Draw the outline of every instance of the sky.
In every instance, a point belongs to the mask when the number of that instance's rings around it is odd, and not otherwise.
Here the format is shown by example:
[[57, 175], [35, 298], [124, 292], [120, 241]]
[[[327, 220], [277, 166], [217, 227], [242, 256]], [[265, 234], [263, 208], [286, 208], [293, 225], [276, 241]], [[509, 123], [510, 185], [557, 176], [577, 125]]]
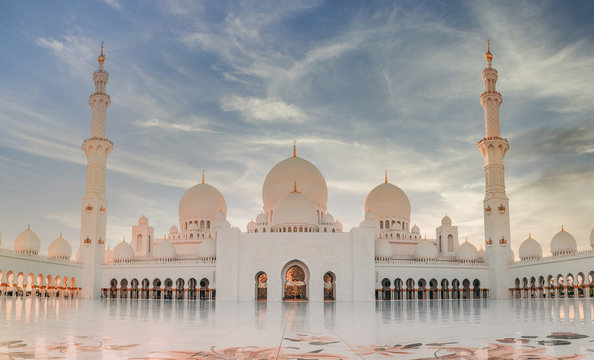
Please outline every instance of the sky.
[[483, 110], [479, 102], [487, 38], [491, 38], [493, 65], [499, 72], [498, 90], [504, 96], [500, 111], [501, 133], [511, 144], [505, 160], [507, 193], [510, 199], [512, 250], [531, 234], [549, 254], [549, 240], [563, 227], [576, 237], [579, 249], [587, 249], [594, 218], [594, 2], [586, 1], [144, 1], [98, 0], [80, 3], [0, 1], [0, 227], [3, 247], [12, 248], [15, 237], [30, 224], [42, 241], [42, 254], [61, 231], [77, 251], [79, 241], [81, 200], [84, 193], [86, 159], [80, 145], [90, 134], [91, 111], [88, 102], [101, 41], [105, 41], [106, 69], [110, 75], [107, 91], [113, 100], [107, 114], [107, 136], [116, 145], [108, 160], [107, 184], [108, 212], [107, 240], [112, 247], [130, 232], [141, 215], [146, 215], [159, 238], [178, 222], [178, 203], [185, 190], [199, 182], [204, 169], [207, 182], [218, 188], [226, 198], [229, 222], [241, 229], [262, 210], [261, 189], [266, 174], [276, 163], [292, 155], [292, 140], [296, 138], [298, 155], [314, 163], [326, 178], [329, 193], [328, 210], [349, 230], [363, 220], [363, 203], [368, 192], [383, 181], [386, 168], [391, 182], [405, 191], [412, 205], [412, 221], [430, 239], [446, 213], [459, 228], [459, 236], [479, 246], [484, 243], [482, 202], [484, 193], [483, 159], [475, 144], [484, 136]]

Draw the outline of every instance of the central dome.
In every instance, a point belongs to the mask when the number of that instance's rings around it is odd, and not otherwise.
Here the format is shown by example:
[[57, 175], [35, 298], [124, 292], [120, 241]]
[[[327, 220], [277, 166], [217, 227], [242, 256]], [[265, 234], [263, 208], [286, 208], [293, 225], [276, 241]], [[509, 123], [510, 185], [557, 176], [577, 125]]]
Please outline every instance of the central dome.
[[266, 214], [273, 210], [277, 203], [291, 191], [295, 181], [299, 186], [299, 191], [309, 198], [314, 204], [316, 208], [322, 212], [326, 211], [328, 192], [326, 182], [320, 171], [310, 162], [299, 157], [295, 156], [286, 159], [275, 165], [268, 173], [264, 181], [262, 192], [263, 206]]
[[369, 192], [365, 200], [364, 207], [365, 213], [370, 212], [374, 214], [375, 219], [386, 218], [395, 218], [410, 221], [411, 209], [409, 200], [406, 194], [398, 187], [388, 182], [386, 182], [377, 186]]
[[227, 210], [225, 200], [222, 194], [214, 187], [205, 183], [201, 183], [192, 187], [185, 192], [179, 204], [179, 215], [180, 221], [195, 219], [214, 219], [219, 211], [221, 211], [226, 214]]

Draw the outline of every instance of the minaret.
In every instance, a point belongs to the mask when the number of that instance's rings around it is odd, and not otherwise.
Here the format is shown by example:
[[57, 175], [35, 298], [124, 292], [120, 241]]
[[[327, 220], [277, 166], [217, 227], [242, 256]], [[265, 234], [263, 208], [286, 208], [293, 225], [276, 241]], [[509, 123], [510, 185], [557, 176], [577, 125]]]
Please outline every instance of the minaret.
[[82, 200], [81, 219], [80, 253], [83, 264], [82, 285], [81, 298], [95, 298], [100, 296], [101, 268], [104, 261], [104, 252], [106, 232], [107, 200], [105, 194], [106, 172], [106, 160], [113, 147], [113, 143], [105, 137], [106, 127], [106, 111], [110, 104], [110, 96], [106, 94], [106, 85], [110, 75], [103, 69], [105, 60], [102, 42], [101, 49], [101, 54], [98, 58], [99, 68], [93, 75], [93, 80], [95, 84], [95, 92], [88, 98], [92, 111], [91, 137], [83, 141], [82, 148], [87, 158], [87, 166], [85, 194]]
[[490, 51], [490, 41], [485, 57], [488, 66], [482, 71], [482, 76], [485, 86], [485, 91], [481, 94], [480, 101], [484, 109], [485, 137], [476, 145], [484, 157], [485, 184], [484, 217], [486, 256], [489, 266], [489, 280], [490, 298], [505, 298], [509, 297], [507, 289], [509, 284], [506, 284], [507, 261], [510, 248], [510, 230], [509, 201], [505, 191], [504, 168], [504, 157], [509, 147], [507, 139], [500, 137], [499, 114], [499, 108], [502, 102], [502, 95], [496, 91], [496, 82], [498, 78], [497, 70], [492, 67], [493, 56]]

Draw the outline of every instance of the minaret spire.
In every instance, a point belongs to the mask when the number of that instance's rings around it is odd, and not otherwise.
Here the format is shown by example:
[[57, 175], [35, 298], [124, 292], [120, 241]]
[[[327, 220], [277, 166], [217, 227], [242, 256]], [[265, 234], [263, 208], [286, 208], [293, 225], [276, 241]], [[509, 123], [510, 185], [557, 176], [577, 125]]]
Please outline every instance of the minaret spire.
[[293, 157], [297, 157], [296, 150], [296, 144], [297, 140], [295, 138], [293, 141]]
[[91, 129], [91, 137], [83, 141], [82, 148], [87, 158], [86, 188], [82, 201], [80, 238], [81, 242], [81, 259], [83, 261], [82, 290], [81, 298], [94, 298], [100, 296], [101, 269], [104, 259], [104, 247], [106, 236], [107, 200], [105, 195], [106, 173], [106, 164], [107, 158], [113, 148], [113, 143], [106, 136], [106, 111], [110, 104], [110, 97], [106, 93], [106, 85], [110, 76], [103, 68], [105, 61], [102, 41], [101, 53], [98, 59], [99, 69], [93, 73], [93, 79], [95, 86], [95, 92], [89, 97], [89, 104], [92, 110]]
[[206, 183], [205, 182], [205, 172], [203, 169], [202, 174], [202, 184]]
[[385, 170], [385, 183], [388, 183], [388, 172], [389, 171]]
[[477, 146], [484, 158], [485, 185], [485, 197], [483, 202], [485, 238], [487, 261], [489, 265], [489, 282], [490, 296], [496, 298], [504, 298], [508, 297], [506, 280], [507, 262], [510, 245], [510, 231], [509, 200], [506, 194], [505, 185], [504, 158], [509, 147], [507, 139], [500, 137], [499, 108], [502, 102], [502, 97], [495, 87], [498, 77], [497, 70], [492, 67], [493, 55], [490, 50], [490, 38], [487, 43], [487, 50], [485, 54], [487, 66], [481, 73], [485, 88], [480, 97], [480, 102], [484, 109], [484, 115], [485, 137], [478, 142]]

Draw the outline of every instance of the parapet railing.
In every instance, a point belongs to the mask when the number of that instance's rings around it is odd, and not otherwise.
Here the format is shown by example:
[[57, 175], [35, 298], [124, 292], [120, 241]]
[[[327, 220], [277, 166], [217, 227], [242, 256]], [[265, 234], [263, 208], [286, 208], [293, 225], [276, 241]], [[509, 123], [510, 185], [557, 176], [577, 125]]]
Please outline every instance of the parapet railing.
[[112, 262], [106, 263], [103, 265], [116, 266], [126, 266], [138, 264], [138, 265], [143, 264], [199, 264], [212, 265], [216, 264], [216, 258], [214, 257], [201, 258], [196, 255], [186, 254], [181, 255], [177, 255], [175, 259], [161, 259], [155, 258], [151, 256], [137, 256], [133, 260], [119, 261], [115, 260]]
[[23, 258], [38, 259], [48, 262], [56, 263], [61, 264], [67, 264], [82, 265], [82, 262], [71, 260], [70, 259], [51, 257], [46, 255], [38, 254], [23, 252], [16, 252], [18, 251], [2, 248], [0, 248], [0, 254], [3, 254], [15, 257]]
[[419, 265], [454, 266], [466, 267], [470, 266], [475, 267], [486, 267], [489, 265], [485, 262], [479, 261], [464, 261], [442, 260], [436, 259], [438, 260], [407, 259], [381, 258], [376, 258], [375, 262], [376, 264], [391, 265]]

